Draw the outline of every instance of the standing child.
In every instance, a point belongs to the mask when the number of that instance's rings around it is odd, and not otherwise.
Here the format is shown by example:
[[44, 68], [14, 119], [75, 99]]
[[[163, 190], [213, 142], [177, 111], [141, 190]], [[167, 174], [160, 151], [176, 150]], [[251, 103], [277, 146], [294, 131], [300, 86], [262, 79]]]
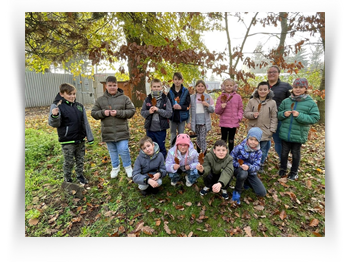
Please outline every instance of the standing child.
[[236, 93], [238, 86], [233, 79], [229, 78], [224, 81], [223, 84], [224, 92], [218, 97], [217, 102], [215, 108], [215, 113], [220, 115], [219, 125], [221, 128], [221, 139], [227, 142], [227, 136], [228, 138], [228, 144], [229, 152], [231, 152], [234, 146], [234, 139], [237, 127], [239, 127], [239, 124], [243, 117], [243, 106], [242, 99], [240, 95]]
[[64, 170], [64, 180], [67, 182], [72, 182], [71, 174], [74, 164], [74, 160], [75, 158], [76, 169], [75, 169], [77, 178], [81, 184], [87, 184], [88, 180], [83, 176], [83, 172], [85, 151], [85, 143], [84, 138], [87, 137], [89, 144], [92, 144], [94, 140], [87, 118], [85, 110], [83, 105], [75, 101], [76, 99], [76, 90], [74, 86], [68, 83], [60, 84], [60, 92], [56, 97], [50, 108], [50, 113], [48, 121], [49, 125], [56, 128], [64, 157], [63, 172]]
[[277, 109], [276, 102], [272, 99], [274, 95], [267, 82], [260, 82], [257, 88], [253, 94], [253, 98], [250, 99], [246, 107], [244, 112], [244, 116], [249, 120], [248, 127], [248, 131], [253, 127], [259, 127], [263, 132], [263, 134], [260, 143], [260, 147], [262, 152], [261, 165], [261, 171], [262, 169], [268, 154], [271, 144], [272, 135], [276, 132], [278, 120], [277, 117]]
[[141, 149], [137, 158], [134, 164], [133, 173], [133, 180], [138, 186], [141, 191], [142, 195], [146, 196], [146, 195], [150, 193], [154, 194], [158, 192], [158, 187], [163, 183], [161, 178], [165, 177], [166, 173], [163, 154], [160, 153], [159, 147], [157, 143], [152, 141], [153, 140], [149, 137], [146, 136], [140, 140], [139, 144]]
[[262, 197], [266, 195], [266, 190], [263, 184], [259, 178], [258, 179], [257, 173], [260, 167], [262, 154], [259, 143], [263, 134], [262, 130], [258, 127], [254, 127], [249, 130], [246, 140], [245, 138], [239, 145], [238, 144], [230, 154], [233, 159], [234, 175], [236, 178], [235, 190], [233, 192], [232, 200], [237, 202], [237, 204], [240, 204], [240, 196], [243, 190], [243, 187], [247, 189], [247, 188], [251, 187], [257, 195]]
[[201, 152], [206, 153], [207, 146], [206, 139], [207, 132], [211, 129], [211, 118], [210, 113], [213, 113], [215, 109], [213, 100], [210, 95], [205, 93], [206, 87], [206, 83], [202, 80], [197, 80], [195, 87], [196, 93], [191, 95], [190, 123], [188, 124], [188, 128], [193, 130], [197, 135], [197, 146], [200, 148]]
[[171, 185], [175, 187], [180, 178], [181, 173], [186, 173], [185, 180], [186, 178], [186, 186], [190, 187], [196, 182], [199, 177], [196, 167], [198, 163], [198, 154], [196, 150], [195, 150], [188, 134], [179, 134], [176, 138], [175, 146], [170, 149], [167, 156], [166, 161], [166, 170], [171, 180]]
[[282, 147], [281, 160], [279, 174], [282, 177], [286, 175], [287, 169], [288, 154], [291, 150], [292, 156], [292, 164], [291, 171], [288, 176], [288, 179], [293, 180], [298, 179], [298, 170], [301, 156], [300, 155], [301, 145], [307, 142], [310, 125], [315, 124], [320, 118], [319, 110], [316, 103], [313, 100], [307, 93], [308, 85], [307, 79], [303, 78], [297, 78], [294, 82], [291, 96], [283, 100], [278, 111], [278, 118], [281, 122], [279, 137], [282, 139]]
[[91, 112], [92, 117], [97, 120], [101, 120], [101, 127], [102, 141], [106, 142], [111, 159], [112, 165], [111, 178], [116, 178], [120, 170], [119, 154], [120, 155], [127, 175], [128, 177], [132, 177], [132, 171], [131, 162], [128, 144], [129, 134], [128, 120], [134, 115], [136, 111], [134, 106], [130, 99], [124, 94], [122, 89], [118, 89], [116, 76], [108, 76], [106, 80], [106, 90], [104, 94], [96, 100]]
[[169, 91], [167, 95], [171, 102], [173, 110], [172, 116], [170, 118], [171, 145], [172, 147], [175, 141], [176, 135], [176, 130], [178, 130], [178, 134], [184, 133], [186, 121], [189, 117], [190, 95], [188, 89], [183, 86], [183, 78], [181, 73], [175, 72], [173, 76], [173, 84]]
[[199, 164], [196, 167], [199, 172], [204, 175], [204, 181], [205, 187], [200, 191], [200, 195], [203, 196], [207, 194], [211, 190], [215, 193], [222, 192], [222, 196], [225, 200], [229, 199], [227, 192], [227, 188], [233, 176], [232, 157], [229, 155], [226, 142], [222, 140], [219, 140], [215, 142], [213, 149], [208, 152], [205, 157], [203, 165]]
[[167, 152], [165, 147], [166, 131], [169, 127], [169, 119], [172, 114], [172, 109], [170, 100], [167, 97], [162, 91], [162, 87], [160, 79], [153, 79], [151, 82], [151, 93], [147, 97], [142, 105], [141, 114], [145, 119], [145, 123], [144, 126], [146, 130], [146, 135], [159, 145], [160, 152], [162, 153], [165, 160]]

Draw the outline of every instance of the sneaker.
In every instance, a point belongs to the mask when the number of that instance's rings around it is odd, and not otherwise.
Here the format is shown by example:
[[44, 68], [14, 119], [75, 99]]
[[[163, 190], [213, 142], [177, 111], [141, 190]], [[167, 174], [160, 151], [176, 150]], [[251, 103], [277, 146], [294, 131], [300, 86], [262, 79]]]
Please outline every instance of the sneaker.
[[111, 178], [113, 178], [117, 177], [120, 170], [120, 166], [119, 166], [115, 168], [112, 168], [112, 170], [110, 174], [111, 176]]
[[236, 191], [233, 191], [232, 200], [232, 201], [236, 201], [236, 203], [240, 205], [240, 193]]
[[150, 193], [153, 194], [157, 194], [159, 191], [159, 187], [153, 188], [151, 186]]
[[291, 180], [296, 180], [298, 177], [298, 173], [296, 172], [290, 172], [288, 176], [288, 179]]
[[132, 172], [133, 172], [131, 164], [130, 166], [124, 168], [127, 175], [127, 177], [131, 178], [132, 176]]
[[203, 188], [200, 192], [201, 197], [202, 196], [205, 196], [208, 192], [210, 190], [206, 190]]
[[191, 187], [193, 185], [189, 180], [187, 174], [185, 177], [186, 181], [186, 185], [187, 187]]
[[281, 169], [280, 171], [279, 169], [279, 175], [281, 178], [286, 176], [286, 170]]
[[171, 181], [171, 185], [175, 187], [176, 186], [177, 182], [175, 182]]
[[87, 184], [88, 184], [88, 180], [82, 175], [76, 178], [79, 180], [80, 184], [84, 185]]
[[227, 190], [222, 190], [222, 197], [226, 200], [230, 199], [229, 198], [228, 193], [227, 195]]

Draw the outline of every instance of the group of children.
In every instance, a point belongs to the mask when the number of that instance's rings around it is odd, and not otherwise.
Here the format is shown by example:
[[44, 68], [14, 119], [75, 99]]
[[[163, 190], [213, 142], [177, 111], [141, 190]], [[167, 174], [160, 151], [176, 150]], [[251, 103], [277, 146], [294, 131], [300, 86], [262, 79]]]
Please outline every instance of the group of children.
[[[176, 186], [184, 172], [187, 187], [191, 187], [202, 175], [205, 187], [199, 192], [203, 197], [210, 191], [221, 194], [224, 199], [230, 199], [226, 190], [235, 176], [236, 179], [232, 200], [239, 202], [242, 190], [252, 188], [258, 196], [265, 196], [266, 189], [257, 175], [265, 163], [271, 143], [272, 135], [276, 132], [278, 119], [281, 123], [279, 134], [282, 140], [279, 176], [285, 176], [287, 171], [288, 153], [292, 152], [292, 167], [288, 177], [293, 180], [298, 177], [301, 144], [306, 142], [310, 125], [319, 121], [319, 112], [316, 104], [307, 93], [308, 84], [306, 78], [299, 78], [294, 81], [290, 97], [284, 99], [278, 109], [268, 82], [260, 82], [244, 110], [241, 96], [237, 92], [237, 85], [233, 79], [227, 79], [222, 83], [223, 90], [215, 105], [211, 96], [206, 93], [206, 83], [202, 80], [197, 81], [194, 94], [190, 95], [189, 90], [183, 86], [182, 74], [176, 72], [173, 77], [173, 84], [167, 95], [163, 93], [161, 80], [155, 79], [151, 80], [151, 92], [144, 101], [140, 113], [145, 119], [146, 136], [139, 141], [140, 152], [132, 168], [128, 144], [130, 138], [128, 121], [136, 112], [134, 105], [117, 85], [117, 80], [113, 75], [106, 78], [106, 92], [97, 99], [91, 111], [91, 117], [101, 121], [102, 142], [106, 142], [112, 163], [111, 178], [115, 178], [120, 170], [119, 154], [126, 173], [138, 186], [143, 195], [157, 193], [164, 177], [168, 174], [172, 186]], [[83, 160], [85, 150], [84, 141], [85, 136], [91, 144], [94, 140], [83, 105], [75, 101], [75, 87], [68, 84], [60, 85], [60, 91], [50, 109], [49, 124], [56, 127], [64, 156], [64, 180], [71, 183], [71, 171], [74, 165], [73, 158], [75, 158], [77, 178], [83, 184], [89, 183], [82, 174]], [[206, 136], [211, 127], [211, 114], [215, 112], [220, 116], [221, 140], [216, 141], [212, 149], [207, 149]], [[247, 137], [234, 148], [234, 136], [243, 116], [249, 120]], [[194, 131], [197, 137], [196, 150], [189, 135], [184, 133], [186, 122], [188, 128]], [[166, 131], [170, 128], [171, 147], [168, 152], [165, 147]], [[204, 159], [198, 160], [205, 155]]]

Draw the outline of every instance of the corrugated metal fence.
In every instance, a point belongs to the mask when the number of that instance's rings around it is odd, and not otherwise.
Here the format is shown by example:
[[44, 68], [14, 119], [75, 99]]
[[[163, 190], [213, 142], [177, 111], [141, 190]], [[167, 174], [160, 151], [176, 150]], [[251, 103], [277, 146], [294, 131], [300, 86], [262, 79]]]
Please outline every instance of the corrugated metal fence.
[[63, 74], [45, 73], [46, 74], [31, 72], [25, 72], [25, 108], [30, 107], [48, 106], [51, 105], [55, 97], [59, 91], [59, 86], [63, 83], [69, 83], [75, 86], [77, 90], [77, 101], [85, 105], [94, 104], [95, 99], [94, 94], [93, 82], [92, 79], [84, 78], [79, 76], [74, 79], [72, 75], [67, 74]]

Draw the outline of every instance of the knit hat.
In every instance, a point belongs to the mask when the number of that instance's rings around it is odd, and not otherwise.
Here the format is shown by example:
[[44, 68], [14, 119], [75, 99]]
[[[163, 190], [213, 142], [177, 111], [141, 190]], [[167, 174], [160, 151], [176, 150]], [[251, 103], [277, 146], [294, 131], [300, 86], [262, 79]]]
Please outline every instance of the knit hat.
[[293, 83], [293, 87], [302, 86], [306, 87], [307, 90], [308, 86], [308, 82], [306, 78], [299, 78], [295, 79]]
[[261, 141], [262, 135], [263, 134], [262, 130], [258, 127], [254, 127], [252, 128], [248, 131], [247, 139], [248, 138], [253, 137], [257, 139], [259, 143]]
[[186, 145], [190, 146], [190, 139], [189, 135], [185, 134], [181, 133], [183, 134], [180, 134], [177, 136], [175, 145], [177, 146], [179, 144], [188, 144]]

